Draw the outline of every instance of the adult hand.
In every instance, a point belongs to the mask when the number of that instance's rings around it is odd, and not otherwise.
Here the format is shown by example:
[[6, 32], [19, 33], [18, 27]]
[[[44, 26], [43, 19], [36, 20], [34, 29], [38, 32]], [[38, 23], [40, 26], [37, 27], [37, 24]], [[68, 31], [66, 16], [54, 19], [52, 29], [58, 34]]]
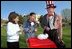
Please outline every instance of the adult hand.
[[50, 29], [50, 28], [46, 26], [43, 28], [49, 31]]
[[49, 31], [51, 29], [49, 27], [45, 27], [47, 28], [45, 29]]

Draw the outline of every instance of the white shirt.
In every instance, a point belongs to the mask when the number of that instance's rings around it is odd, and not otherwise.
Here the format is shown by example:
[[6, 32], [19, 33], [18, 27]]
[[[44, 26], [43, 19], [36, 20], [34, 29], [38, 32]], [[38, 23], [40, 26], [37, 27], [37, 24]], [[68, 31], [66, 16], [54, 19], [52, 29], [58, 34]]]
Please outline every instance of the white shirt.
[[[55, 29], [54, 24], [53, 26], [54, 16], [51, 16], [49, 18], [49, 23], [51, 31], [53, 29]], [[54, 15], [54, 13], [52, 14]]]
[[10, 42], [15, 42], [19, 41], [19, 32], [17, 31], [20, 31], [19, 25], [18, 24], [14, 24], [10, 22], [7, 24], [7, 41]]

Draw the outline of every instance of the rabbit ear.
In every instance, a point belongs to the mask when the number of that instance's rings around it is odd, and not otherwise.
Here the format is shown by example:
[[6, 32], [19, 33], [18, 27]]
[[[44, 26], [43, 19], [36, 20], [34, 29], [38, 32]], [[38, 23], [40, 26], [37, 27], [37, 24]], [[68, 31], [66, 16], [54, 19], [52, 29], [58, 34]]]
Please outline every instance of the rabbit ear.
[[48, 34], [44, 34], [47, 36], [48, 38]]

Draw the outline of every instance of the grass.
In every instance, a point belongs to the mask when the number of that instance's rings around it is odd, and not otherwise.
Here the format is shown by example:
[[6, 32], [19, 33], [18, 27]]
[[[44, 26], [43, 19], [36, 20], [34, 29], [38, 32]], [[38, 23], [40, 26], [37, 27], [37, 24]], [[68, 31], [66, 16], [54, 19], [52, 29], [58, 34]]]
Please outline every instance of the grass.
[[[63, 27], [63, 41], [65, 42], [66, 48], [71, 48], [71, 27], [69, 26], [65, 26], [67, 27]], [[6, 41], [7, 43], [6, 39], [7, 35], [6, 37], [6, 27], [5, 26], [1, 28], [1, 48], [7, 48], [7, 44]], [[24, 35], [20, 35], [20, 39], [19, 44], [20, 44], [20, 48], [27, 48], [26, 39], [25, 41], [25, 36]], [[43, 32], [43, 29], [40, 27], [38, 27], [38, 32], [35, 34], [37, 35]]]
[[71, 48], [71, 26], [67, 26], [63, 28], [63, 40], [65, 43], [67, 48]]

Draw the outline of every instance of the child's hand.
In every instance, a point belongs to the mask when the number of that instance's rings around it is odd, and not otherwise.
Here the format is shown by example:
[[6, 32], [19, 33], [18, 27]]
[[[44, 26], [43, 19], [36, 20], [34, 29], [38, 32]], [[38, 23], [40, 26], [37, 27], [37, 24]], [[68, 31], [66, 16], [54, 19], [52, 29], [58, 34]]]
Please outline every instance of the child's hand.
[[35, 29], [35, 32], [37, 32], [37, 29]]
[[32, 32], [31, 28], [29, 31], [30, 32]]

